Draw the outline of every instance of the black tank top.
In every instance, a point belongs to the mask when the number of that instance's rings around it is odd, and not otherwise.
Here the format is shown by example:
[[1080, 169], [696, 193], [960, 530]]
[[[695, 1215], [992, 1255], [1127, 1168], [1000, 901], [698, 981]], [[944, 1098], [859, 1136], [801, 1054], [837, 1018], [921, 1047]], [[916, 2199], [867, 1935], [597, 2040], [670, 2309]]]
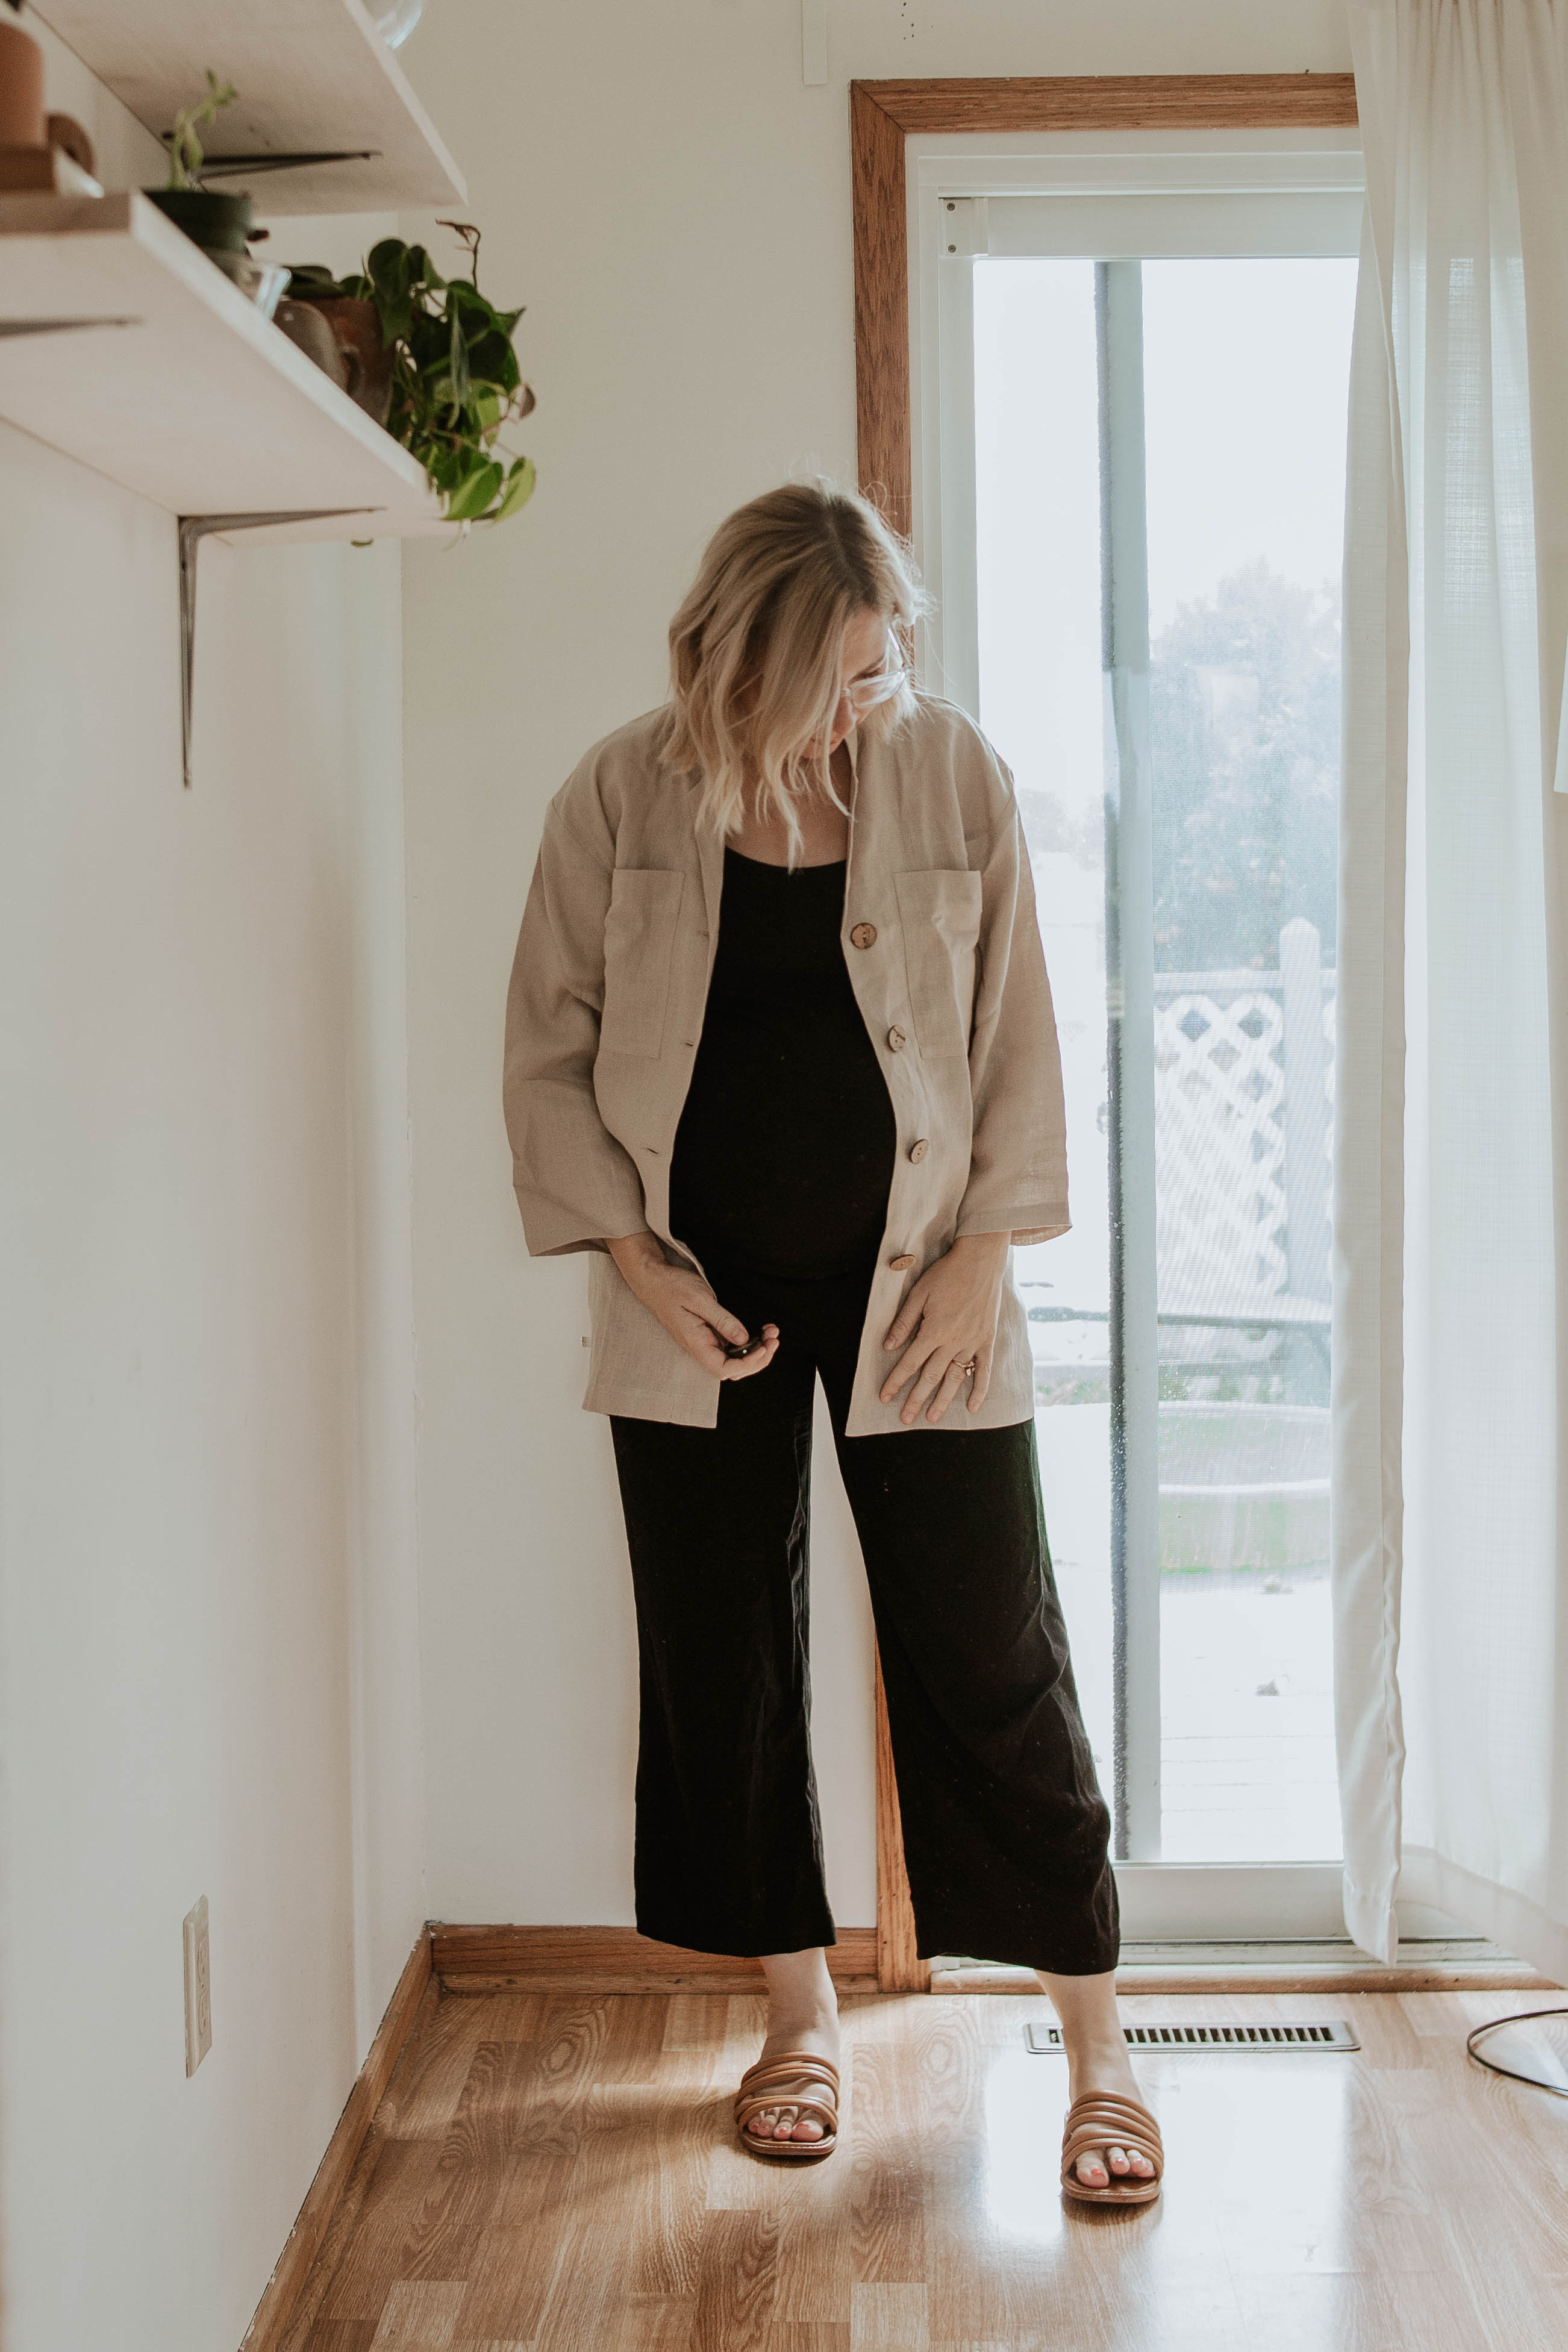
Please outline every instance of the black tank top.
[[841, 940], [846, 868], [844, 862], [789, 871], [726, 849], [719, 932], [701, 1039], [675, 1140], [671, 1178], [671, 1232], [702, 1259], [779, 1277], [810, 1278], [850, 1275], [873, 1256], [883, 1234], [896, 1140], [894, 1116], [883, 1076], [851, 985]]

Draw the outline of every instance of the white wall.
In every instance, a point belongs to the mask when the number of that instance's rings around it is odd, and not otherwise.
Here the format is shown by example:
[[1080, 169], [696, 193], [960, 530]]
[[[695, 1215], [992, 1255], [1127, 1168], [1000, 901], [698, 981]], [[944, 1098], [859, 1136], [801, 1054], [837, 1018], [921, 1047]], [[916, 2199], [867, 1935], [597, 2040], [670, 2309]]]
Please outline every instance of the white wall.
[[[174, 520], [7, 428], [0, 427], [0, 1628], [4, 2272], [6, 2352], [235, 2352], [278, 2255], [423, 1914], [415, 1559], [397, 549], [204, 549], [201, 580], [195, 789], [181, 789]], [[50, 102], [89, 121], [110, 184], [156, 177], [157, 151], [52, 43]], [[193, 2079], [184, 2077], [181, 1918], [202, 1893], [210, 1901], [214, 2047]]]
[[[1347, 69], [1340, 0], [1197, 1], [830, 0], [830, 87], [802, 87], [798, 0], [580, 0], [568, 9], [435, 0], [403, 56], [412, 78], [462, 158], [485, 236], [482, 279], [495, 299], [528, 303], [518, 341], [540, 404], [517, 439], [538, 462], [541, 486], [525, 518], [455, 552], [404, 551], [416, 1297], [423, 1384], [421, 1517], [432, 1910], [455, 1920], [628, 1921], [636, 1697], [630, 1597], [605, 1427], [580, 1412], [583, 1276], [573, 1261], [528, 1262], [512, 1197], [497, 1097], [505, 980], [545, 803], [591, 740], [662, 696], [664, 628], [709, 530], [737, 502], [804, 468], [854, 479], [854, 408], [847, 81], [874, 76]], [[869, 1629], [835, 1475], [816, 1548], [816, 1725], [831, 1893], [842, 1924], [873, 1917]]]

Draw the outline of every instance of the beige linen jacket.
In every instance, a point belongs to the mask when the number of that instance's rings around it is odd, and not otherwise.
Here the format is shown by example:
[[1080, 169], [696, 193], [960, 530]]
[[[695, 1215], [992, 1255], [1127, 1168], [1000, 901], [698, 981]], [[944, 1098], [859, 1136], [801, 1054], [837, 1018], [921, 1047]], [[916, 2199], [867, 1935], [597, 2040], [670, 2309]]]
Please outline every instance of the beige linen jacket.
[[[670, 1160], [702, 1030], [720, 915], [724, 843], [697, 821], [698, 777], [659, 766], [664, 712], [637, 719], [591, 748], [549, 806], [517, 943], [507, 1003], [504, 1102], [527, 1244], [534, 1255], [591, 1250], [591, 1350], [585, 1409], [703, 1427], [716, 1423], [719, 1387], [634, 1297], [602, 1244], [647, 1227], [674, 1257], [698, 1263], [669, 1227]], [[904, 1425], [877, 1394], [893, 1361], [882, 1341], [911, 1283], [961, 1234], [1009, 1232], [1016, 1243], [1052, 1238], [1069, 1227], [1063, 1101], [1057, 1037], [1027, 857], [1008, 772], [975, 725], [954, 704], [921, 695], [913, 714], [883, 740], [850, 736], [853, 788], [842, 938], [846, 966], [894, 1105], [898, 1141], [881, 1257], [861, 1339], [847, 1434], [897, 1433]], [[1003, 1426], [1033, 1415], [1032, 1366], [1025, 1314], [1010, 1278], [1004, 1284], [989, 1393], [975, 1415], [960, 1395], [938, 1427]]]

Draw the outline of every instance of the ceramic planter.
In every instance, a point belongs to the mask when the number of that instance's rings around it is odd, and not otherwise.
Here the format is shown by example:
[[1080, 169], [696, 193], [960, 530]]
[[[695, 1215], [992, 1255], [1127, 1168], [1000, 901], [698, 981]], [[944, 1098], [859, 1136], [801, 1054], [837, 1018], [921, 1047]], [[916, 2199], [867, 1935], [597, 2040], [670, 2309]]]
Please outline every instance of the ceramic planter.
[[263, 315], [270, 319], [288, 281], [287, 267], [256, 263], [249, 252], [251, 198], [245, 194], [214, 194], [200, 189], [178, 190], [146, 190], [147, 196], [220, 268]]
[[340, 296], [317, 298], [305, 289], [291, 289], [291, 299], [319, 310], [331, 331], [343, 364], [345, 387], [351, 399], [384, 427], [390, 409], [394, 351], [383, 343], [375, 305], [370, 299]]
[[273, 314], [274, 324], [341, 389], [345, 383], [345, 366], [332, 331], [319, 306], [287, 298], [280, 301]]
[[245, 254], [252, 215], [252, 201], [249, 195], [215, 194], [198, 189], [160, 189], [145, 191], [149, 199], [204, 251]]

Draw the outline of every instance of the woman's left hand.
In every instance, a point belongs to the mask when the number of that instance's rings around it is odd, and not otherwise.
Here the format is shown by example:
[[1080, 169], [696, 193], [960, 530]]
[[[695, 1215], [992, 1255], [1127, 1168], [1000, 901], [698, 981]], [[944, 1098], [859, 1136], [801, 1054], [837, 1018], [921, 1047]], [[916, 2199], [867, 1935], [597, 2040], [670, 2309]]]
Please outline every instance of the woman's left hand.
[[988, 1390], [1000, 1290], [1011, 1235], [1005, 1233], [961, 1237], [916, 1280], [883, 1340], [888, 1352], [910, 1345], [879, 1392], [883, 1403], [892, 1403], [908, 1388], [899, 1416], [904, 1425], [913, 1425], [929, 1398], [925, 1417], [930, 1423], [941, 1419], [974, 1365], [968, 1411], [977, 1412]]

